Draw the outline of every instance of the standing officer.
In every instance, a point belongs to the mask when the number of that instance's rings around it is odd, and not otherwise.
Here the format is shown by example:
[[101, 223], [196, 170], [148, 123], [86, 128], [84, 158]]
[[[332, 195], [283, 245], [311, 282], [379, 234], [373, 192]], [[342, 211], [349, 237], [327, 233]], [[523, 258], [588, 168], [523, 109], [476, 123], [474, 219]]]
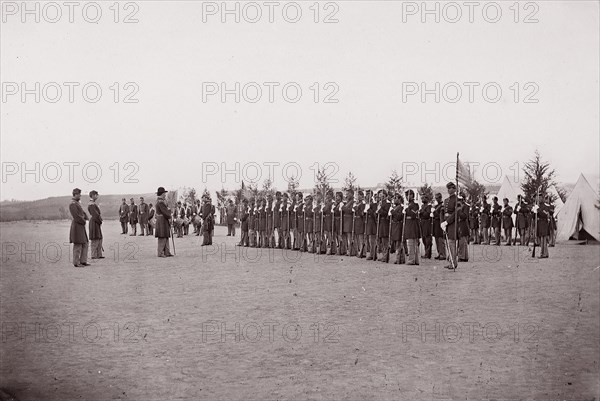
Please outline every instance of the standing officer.
[[337, 244], [337, 255], [346, 255], [346, 247], [343, 241], [343, 235], [342, 228], [343, 222], [341, 213], [343, 205], [343, 196], [342, 192], [335, 192], [335, 203], [333, 209], [334, 226], [333, 231], [334, 235], [333, 236], [334, 240]]
[[306, 239], [306, 226], [304, 216], [304, 206], [303, 196], [302, 192], [296, 192], [296, 230], [298, 239], [297, 240], [297, 245], [298, 249], [302, 252], [307, 252]]
[[202, 207], [202, 211], [203, 225], [202, 223], [203, 231], [203, 241], [202, 246], [212, 245], [212, 239], [214, 227], [214, 218], [216, 211], [215, 207], [211, 203], [210, 197], [206, 196], [204, 198], [204, 203]]
[[273, 209], [273, 238], [275, 238], [275, 232], [277, 236], [277, 242], [273, 247], [281, 248], [283, 247], [282, 243], [281, 222], [281, 213], [282, 195], [280, 191], [277, 191], [275, 195], [275, 201]]
[[429, 203], [429, 198], [427, 195], [423, 195], [422, 200], [422, 205], [419, 211], [419, 218], [420, 222], [421, 234], [425, 250], [425, 254], [423, 257], [426, 259], [432, 259], [432, 232], [433, 230], [431, 216], [432, 211], [432, 207]]
[[228, 231], [227, 236], [235, 236], [235, 225], [237, 221], [237, 211], [232, 199], [228, 199], [228, 204], [226, 208], [226, 213], [227, 229]]
[[461, 191], [460, 198], [457, 205], [458, 210], [457, 214], [459, 223], [458, 230], [459, 239], [458, 260], [464, 262], [468, 262], [469, 258], [468, 248], [469, 240], [469, 213], [470, 205], [466, 201], [466, 195]]
[[129, 213], [129, 222], [132, 228], [132, 234], [129, 235], [131, 236], [136, 236], [137, 234], [138, 212], [138, 206], [134, 203], [134, 198], [130, 198]]
[[509, 201], [508, 197], [503, 199], [502, 220], [502, 226], [504, 230], [504, 234], [507, 241], [506, 246], [512, 246], [512, 236], [513, 222], [512, 218], [513, 212], [513, 208], [509, 205]]
[[370, 260], [377, 261], [377, 256], [376, 252], [377, 248], [377, 214], [378, 202], [374, 199], [372, 190], [367, 190], [366, 194], [367, 194], [365, 210], [365, 239], [369, 242], [365, 245], [368, 247], [369, 256], [365, 260]]
[[129, 211], [130, 211], [125, 198], [122, 198], [122, 203], [119, 209], [119, 218], [121, 225], [122, 230], [122, 234], [126, 234], [128, 233]]
[[248, 224], [249, 246], [252, 247], [257, 247], [257, 236], [256, 234], [258, 226], [258, 223], [256, 219], [256, 211], [255, 198], [251, 197], [249, 202], [248, 213]]
[[446, 243], [444, 231], [442, 230], [441, 225], [442, 221], [444, 221], [444, 207], [441, 193], [436, 193], [435, 197], [436, 203], [433, 209], [434, 232], [433, 232], [436, 242], [436, 247], [438, 255], [435, 259], [440, 260], [446, 260], [447, 257], [446, 252]]
[[242, 205], [240, 218], [241, 224], [241, 237], [239, 246], [249, 247], [249, 237], [248, 230], [249, 232], [248, 218], [249, 214], [248, 213], [248, 201], [244, 198], [242, 201]]
[[141, 230], [140, 236], [145, 236], [147, 231], [148, 220], [149, 212], [149, 207], [144, 201], [144, 197], [139, 197], [140, 203], [138, 207], [139, 216], [140, 232]]
[[304, 242], [306, 246], [305, 249], [310, 253], [314, 253], [314, 218], [313, 199], [310, 194], [305, 197], [304, 212]]
[[84, 211], [80, 203], [81, 195], [81, 191], [78, 187], [72, 190], [72, 200], [69, 206], [69, 210], [72, 217], [70, 232], [70, 243], [73, 243], [73, 263], [75, 267], [90, 266], [87, 262], [88, 252], [88, 238], [85, 226], [88, 216]]
[[89, 231], [89, 238], [91, 241], [91, 259], [101, 259], [105, 257], [102, 254], [102, 239], [103, 239], [101, 227], [103, 221], [101, 217], [100, 209], [97, 203], [98, 196], [98, 192], [94, 190], [89, 192], [90, 202], [88, 206], [88, 210], [90, 214]]
[[158, 245], [157, 249], [158, 257], [169, 257], [173, 256], [170, 251], [169, 240], [171, 236], [171, 211], [166, 202], [166, 195], [167, 191], [163, 187], [159, 187], [156, 193], [157, 197], [156, 206], [156, 226], [155, 235], [158, 239]]
[[[441, 223], [441, 228], [445, 231], [450, 255], [451, 264], [443, 266], [448, 269], [454, 269], [458, 267], [457, 252], [457, 225], [455, 213], [457, 206], [456, 185], [452, 182], [450, 182], [446, 185], [449, 196], [448, 198], [444, 200], [444, 222]], [[487, 238], [486, 234], [485, 238]], [[486, 229], [487, 231], [487, 224]]]
[[313, 253], [325, 253], [325, 249], [323, 245], [323, 237], [322, 233], [323, 227], [323, 209], [322, 196], [321, 192], [316, 192], [315, 196], [316, 200], [313, 210], [313, 216], [314, 220], [313, 229], [314, 236]]

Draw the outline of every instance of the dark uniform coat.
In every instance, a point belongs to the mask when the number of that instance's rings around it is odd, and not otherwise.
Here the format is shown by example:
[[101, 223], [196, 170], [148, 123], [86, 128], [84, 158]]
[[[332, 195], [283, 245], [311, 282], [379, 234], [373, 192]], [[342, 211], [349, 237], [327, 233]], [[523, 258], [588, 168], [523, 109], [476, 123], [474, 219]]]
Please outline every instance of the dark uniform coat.
[[273, 215], [274, 223], [274, 228], [280, 228], [281, 226], [281, 206], [282, 202], [281, 200], [277, 200], [275, 201], [274, 210], [274, 217]]
[[120, 222], [128, 222], [129, 220], [129, 214], [130, 208], [129, 210], [129, 205], [125, 204], [121, 204], [119, 210], [119, 216]]
[[145, 203], [140, 203], [140, 204], [138, 208], [139, 214], [139, 222], [144, 225], [148, 223], [149, 215], [149, 205], [144, 202]]
[[509, 205], [502, 210], [502, 228], [505, 229], [512, 229], [514, 226], [512, 218], [513, 210], [513, 208]]
[[[540, 203], [537, 213], [537, 236], [542, 237], [550, 235], [550, 223], [549, 221], [550, 217], [549, 210], [549, 205], [544, 203]], [[535, 214], [534, 217], [535, 219]]]
[[389, 238], [389, 225], [390, 223], [388, 214], [391, 207], [391, 204], [387, 200], [383, 200], [383, 201], [376, 212], [379, 218], [379, 229], [378, 236], [381, 238]]
[[434, 212], [434, 218], [433, 216], [434, 221], [433, 223], [434, 231], [433, 233], [436, 238], [444, 238], [444, 233], [442, 229], [441, 228], [441, 222], [444, 221], [444, 205], [445, 204], [442, 203], [435, 205]]
[[137, 224], [138, 222], [138, 206], [134, 204], [133, 205], [129, 205], [129, 223], [132, 224]]
[[234, 205], [228, 205], [226, 208], [227, 224], [230, 225], [234, 224], [237, 216], [236, 210], [236, 206]]
[[391, 211], [391, 225], [390, 240], [395, 241], [400, 241], [402, 236], [403, 218], [403, 206], [404, 205], [400, 204], [395, 206]]
[[365, 216], [366, 220], [366, 229], [365, 234], [370, 235], [377, 235], [377, 221], [376, 212], [378, 205], [376, 202], [371, 202]]
[[300, 203], [296, 205], [296, 228], [299, 233], [303, 233], [305, 232], [304, 211], [304, 203]]
[[156, 222], [155, 237], [160, 238], [170, 238], [170, 225], [169, 220], [171, 217], [171, 211], [168, 207], [164, 199], [158, 198], [155, 205], [156, 213]]
[[69, 209], [72, 219], [70, 231], [70, 243], [81, 244], [88, 243], [88, 238], [85, 226], [88, 216], [84, 211], [79, 201], [72, 199]]
[[473, 205], [470, 210], [469, 215], [469, 225], [470, 229], [475, 230], [479, 229], [479, 216], [480, 212], [478, 207], [475, 205]]
[[459, 201], [458, 217], [459, 221], [458, 232], [459, 237], [467, 237], [470, 235], [469, 226], [469, 205], [463, 201]]
[[343, 224], [343, 229], [344, 233], [352, 233], [353, 229], [353, 225], [354, 221], [353, 220], [354, 214], [353, 209], [355, 204], [354, 199], [350, 199], [342, 206]]
[[491, 205], [486, 202], [482, 204], [483, 210], [480, 214], [480, 225], [482, 228], [486, 228], [490, 227], [490, 220], [489, 220], [491, 212]]
[[316, 233], [320, 233], [322, 229], [322, 220], [323, 212], [322, 214], [323, 203], [315, 205], [315, 206], [313, 210], [314, 214], [314, 224], [313, 231]]
[[404, 231], [404, 239], [416, 239], [420, 238], [420, 233], [418, 217], [419, 215], [419, 205], [414, 202], [409, 202], [406, 207], [406, 221]]
[[305, 221], [304, 232], [309, 233], [313, 233], [314, 231], [314, 216], [315, 214], [313, 210], [313, 206], [312, 203], [306, 203], [304, 207], [304, 217]]
[[366, 204], [362, 202], [354, 202], [354, 213], [355, 217], [354, 222], [354, 232], [357, 234], [363, 234], [365, 230], [364, 209], [365, 211]]
[[334, 224], [334, 234], [340, 234], [342, 233], [341, 228], [341, 221], [342, 223], [341, 217], [341, 213], [340, 208], [341, 202], [336, 201], [334, 204], [333, 208]]
[[333, 204], [331, 200], [326, 200], [323, 205], [323, 226], [324, 224], [323, 231], [326, 232], [331, 232], [332, 230], [332, 204]]
[[246, 232], [249, 230], [248, 219], [249, 216], [248, 209], [243, 207], [241, 211], [240, 219], [241, 223], [241, 231]]
[[290, 225], [290, 215], [289, 213], [290, 209], [290, 205], [286, 202], [282, 201], [280, 207], [281, 212], [280, 215], [280, 227], [282, 231], [289, 231]]
[[528, 228], [528, 212], [529, 210], [527, 202], [522, 201], [519, 203], [517, 203], [514, 209], [514, 214], [516, 214], [516, 225], [519, 230]]
[[496, 228], [500, 228], [501, 224], [501, 220], [502, 212], [501, 214], [502, 206], [499, 204], [492, 204], [491, 209], [491, 216], [492, 218], [491, 223], [491, 227], [495, 229]]
[[431, 215], [432, 205], [428, 204], [423, 204], [419, 212], [419, 216], [421, 228], [421, 234], [423, 238], [432, 236], [432, 224]]
[[456, 194], [454, 194], [444, 200], [444, 218], [447, 225], [446, 230], [447, 236], [449, 240], [454, 240], [458, 239], [456, 236], [456, 229], [455, 212], [457, 205], [457, 198]]
[[88, 210], [90, 214], [89, 229], [89, 239], [92, 240], [102, 239], [102, 233], [101, 226], [102, 222], [101, 213], [98, 205], [94, 202], [90, 202], [88, 206]]

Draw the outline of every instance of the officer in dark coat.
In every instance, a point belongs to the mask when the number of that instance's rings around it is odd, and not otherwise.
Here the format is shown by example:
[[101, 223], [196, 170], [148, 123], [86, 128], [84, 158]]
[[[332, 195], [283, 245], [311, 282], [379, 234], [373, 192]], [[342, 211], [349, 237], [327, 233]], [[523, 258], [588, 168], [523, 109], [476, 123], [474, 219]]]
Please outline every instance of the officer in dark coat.
[[248, 201], [244, 198], [242, 201], [242, 205], [240, 214], [241, 228], [241, 237], [239, 246], [249, 247], [249, 238], [248, 231], [249, 233], [248, 218], [249, 214], [248, 213]]
[[435, 259], [440, 260], [446, 260], [447, 257], [446, 252], [446, 243], [444, 231], [442, 230], [441, 225], [442, 221], [444, 221], [444, 206], [441, 193], [436, 193], [435, 197], [436, 199], [436, 203], [433, 210], [433, 216], [434, 224], [433, 222], [434, 232], [433, 232], [436, 242], [436, 247], [438, 255]]
[[94, 190], [89, 192], [90, 202], [88, 206], [88, 210], [90, 214], [89, 229], [89, 238], [91, 242], [91, 259], [103, 259], [102, 250], [103, 252], [102, 241], [103, 239], [101, 227], [103, 221], [101, 217], [100, 209], [97, 203], [98, 196], [98, 192]]
[[446, 232], [447, 243], [450, 253], [450, 264], [444, 267], [448, 269], [454, 269], [458, 266], [457, 253], [458, 231], [456, 216], [457, 203], [456, 186], [453, 182], [450, 182], [446, 185], [449, 197], [444, 200], [444, 222], [442, 222], [441, 227]]
[[167, 191], [162, 187], [159, 187], [156, 193], [157, 199], [155, 208], [156, 210], [156, 224], [155, 235], [158, 239], [158, 257], [169, 257], [173, 256], [170, 251], [169, 243], [169, 239], [171, 236], [171, 218], [172, 220], [171, 211], [166, 202], [166, 195]]
[[72, 192], [73, 197], [69, 206], [69, 210], [72, 217], [70, 232], [70, 241], [73, 245], [73, 263], [75, 267], [90, 266], [87, 262], [88, 252], [88, 238], [85, 225], [88, 218], [80, 203], [81, 195], [81, 190], [78, 188], [74, 188]]
[[229, 199], [228, 204], [226, 208], [226, 217], [227, 229], [228, 231], [227, 236], [235, 236], [235, 226], [237, 222], [237, 211], [232, 199]]
[[130, 198], [129, 213], [129, 222], [132, 228], [132, 234], [129, 235], [131, 236], [136, 236], [137, 234], [138, 212], [138, 206], [134, 203], [134, 198]]
[[202, 214], [203, 222], [202, 226], [203, 234], [203, 241], [202, 246], [212, 245], [212, 238], [214, 227], [214, 221], [216, 210], [212, 204], [209, 196], [204, 196], [204, 203], [202, 207]]
[[432, 212], [432, 207], [429, 203], [429, 198], [426, 194], [422, 198], [422, 205], [419, 211], [419, 218], [420, 222], [421, 234], [425, 250], [425, 254], [423, 257], [427, 259], [432, 259], [432, 231], [433, 231], [431, 214]]
[[418, 204], [414, 202], [415, 195], [414, 190], [410, 189], [405, 192], [407, 203], [404, 210], [405, 218], [404, 237], [407, 242], [408, 254], [406, 262], [407, 265], [419, 265], [419, 259], [420, 255], [419, 246], [420, 231], [419, 222], [419, 210], [420, 208]]
[[509, 201], [508, 197], [503, 199], [502, 220], [502, 229], [503, 227], [505, 237], [507, 241], [506, 246], [512, 246], [512, 230], [514, 226], [512, 218], [513, 212], [513, 208], [509, 205]]
[[140, 236], [149, 235], [149, 232], [147, 235], [148, 228], [149, 210], [149, 206], [145, 202], [143, 197], [139, 197], [140, 203], [138, 207], [138, 212], [140, 228], [141, 233], [139, 234]]
[[129, 214], [130, 211], [125, 198], [123, 198], [119, 210], [119, 218], [121, 225], [122, 230], [122, 234], [127, 234], [128, 232]]

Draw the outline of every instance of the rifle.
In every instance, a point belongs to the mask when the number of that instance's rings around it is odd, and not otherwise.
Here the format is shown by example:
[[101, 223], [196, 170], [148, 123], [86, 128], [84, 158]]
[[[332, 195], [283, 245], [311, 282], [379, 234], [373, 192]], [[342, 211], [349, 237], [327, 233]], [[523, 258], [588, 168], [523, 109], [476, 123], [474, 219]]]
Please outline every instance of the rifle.
[[[539, 214], [537, 209], [535, 215], [535, 226], [534, 239], [534, 243], [532, 253], [532, 258], [535, 258], [538, 230], [538, 216]], [[539, 193], [540, 189], [538, 186], [538, 190], [536, 196], [536, 205], [539, 209]]]

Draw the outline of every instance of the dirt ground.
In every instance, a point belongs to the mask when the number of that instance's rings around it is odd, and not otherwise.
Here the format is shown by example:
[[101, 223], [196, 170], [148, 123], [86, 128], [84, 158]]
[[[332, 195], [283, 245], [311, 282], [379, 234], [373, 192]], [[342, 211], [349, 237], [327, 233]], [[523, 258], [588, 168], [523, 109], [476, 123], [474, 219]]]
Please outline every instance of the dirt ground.
[[455, 273], [442, 268], [442, 262], [428, 260], [417, 266], [386, 264], [344, 257], [315, 258], [314, 254], [235, 248], [240, 236], [226, 237], [224, 227], [216, 227], [215, 248], [201, 247], [196, 235], [176, 240], [176, 258], [156, 258], [156, 238], [122, 236], [117, 221], [106, 221], [103, 227], [106, 258], [82, 269], [71, 266], [68, 245], [69, 222], [2, 222], [1, 312], [2, 329], [0, 387], [22, 400], [320, 400], [480, 400], [484, 399], [599, 400], [600, 314], [600, 246], [559, 245], [550, 249], [550, 260], [531, 260], [526, 247], [472, 247], [471, 262], [461, 264]]

